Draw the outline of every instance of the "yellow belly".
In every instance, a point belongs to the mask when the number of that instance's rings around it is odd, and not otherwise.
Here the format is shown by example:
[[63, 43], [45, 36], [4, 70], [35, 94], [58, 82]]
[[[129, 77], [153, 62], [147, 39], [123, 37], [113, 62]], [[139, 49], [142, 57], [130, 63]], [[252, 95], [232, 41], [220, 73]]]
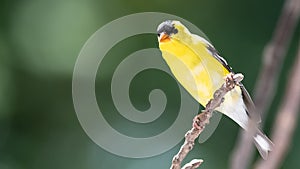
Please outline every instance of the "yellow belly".
[[162, 56], [167, 63], [175, 77], [181, 84], [198, 102], [204, 106], [212, 97], [215, 90], [217, 90], [224, 82], [224, 78], [229, 72], [225, 67], [208, 52], [206, 47], [203, 43], [193, 44], [192, 49], [183, 43], [173, 39], [167, 43], [160, 43], [160, 48], [162, 52]]

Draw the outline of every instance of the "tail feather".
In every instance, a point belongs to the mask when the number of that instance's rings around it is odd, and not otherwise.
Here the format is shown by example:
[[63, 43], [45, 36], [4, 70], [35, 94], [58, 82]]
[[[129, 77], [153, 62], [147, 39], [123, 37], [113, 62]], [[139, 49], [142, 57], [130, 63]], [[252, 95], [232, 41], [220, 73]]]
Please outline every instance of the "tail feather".
[[257, 132], [254, 137], [254, 142], [259, 152], [262, 157], [262, 158], [266, 160], [268, 157], [268, 153], [273, 150], [274, 145], [270, 139], [258, 129], [257, 128]]

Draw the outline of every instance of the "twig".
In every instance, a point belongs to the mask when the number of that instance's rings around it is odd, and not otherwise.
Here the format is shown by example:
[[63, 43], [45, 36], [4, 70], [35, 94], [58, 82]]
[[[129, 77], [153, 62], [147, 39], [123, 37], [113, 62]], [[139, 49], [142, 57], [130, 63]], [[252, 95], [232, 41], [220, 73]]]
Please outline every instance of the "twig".
[[[266, 46], [264, 50], [263, 57], [263, 63], [255, 88], [254, 93], [254, 101], [256, 105], [257, 112], [262, 113], [262, 120], [266, 115], [268, 110], [271, 102], [273, 99], [277, 85], [278, 77], [279, 73], [281, 69], [282, 62], [286, 54], [287, 49], [296, 26], [299, 18], [300, 8], [300, 0], [286, 0], [286, 1], [272, 38], [270, 42]], [[231, 169], [246, 169], [249, 164], [251, 158], [253, 153], [253, 146], [252, 142], [253, 138], [250, 136], [253, 132], [254, 128], [248, 128], [251, 130], [246, 133], [242, 131], [240, 133], [240, 138], [233, 152], [231, 163]]]
[[[210, 100], [207, 104], [205, 110], [204, 110], [198, 115], [194, 117], [193, 125], [191, 130], [188, 131], [185, 135], [185, 141], [183, 145], [181, 147], [179, 151], [173, 158], [172, 162], [171, 169], [180, 169], [182, 161], [186, 156], [192, 149], [193, 148], [195, 139], [198, 137], [208, 123], [214, 109], [218, 107], [223, 102], [224, 98], [223, 98], [225, 94], [231, 90], [242, 81], [244, 75], [240, 74], [235, 74], [231, 73], [226, 76], [225, 82], [219, 89], [214, 92], [213, 99]], [[189, 164], [185, 165], [185, 169], [191, 169], [199, 167], [203, 161], [204, 160], [192, 160]]]
[[201, 159], [193, 159], [193, 160], [182, 167], [182, 169], [195, 169], [199, 167], [203, 162], [203, 160]]
[[294, 132], [297, 120], [300, 100], [300, 84], [299, 86], [300, 80], [300, 44], [299, 46], [297, 60], [293, 67], [293, 69], [290, 75], [288, 84], [286, 88], [286, 93], [282, 104], [277, 115], [275, 125], [274, 123], [272, 134], [272, 138], [276, 146], [276, 148], [270, 155], [268, 160], [264, 161], [260, 160], [256, 165], [256, 169], [274, 169], [279, 168], [279, 166], [282, 162], [286, 154], [290, 144], [293, 133]]

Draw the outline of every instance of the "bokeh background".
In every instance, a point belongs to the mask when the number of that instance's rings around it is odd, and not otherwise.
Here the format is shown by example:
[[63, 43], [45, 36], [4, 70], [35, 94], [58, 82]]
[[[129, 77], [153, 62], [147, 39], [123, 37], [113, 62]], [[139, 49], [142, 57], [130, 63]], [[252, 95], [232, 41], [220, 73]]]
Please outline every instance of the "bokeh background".
[[[107, 23], [122, 16], [139, 12], [161, 12], [173, 14], [186, 19], [202, 29], [220, 52], [237, 72], [241, 72], [245, 75], [244, 84], [251, 93], [261, 64], [262, 51], [266, 43], [270, 40], [284, 1], [280, 0], [254, 0], [250, 1], [232, 0], [223, 1], [213, 0], [193, 0], [189, 1], [175, 0], [169, 1], [109, 0], [28, 0], [24, 1], [12, 0], [2, 0], [0, 7], [0, 162], [0, 169], [78, 169], [127, 168], [132, 169], [169, 168], [173, 156], [178, 150], [182, 142], [172, 149], [158, 156], [142, 159], [133, 159], [120, 157], [109, 153], [102, 149], [90, 140], [81, 127], [74, 111], [72, 99], [72, 75], [75, 62], [78, 55], [85, 42], [94, 32]], [[166, 110], [170, 115], [161, 117], [165, 123], [155, 127], [134, 127], [134, 124], [117, 117], [118, 113], [108, 113], [115, 111], [109, 98], [99, 104], [107, 109], [106, 118], [112, 126], [120, 131], [131, 136], [144, 137], [157, 134], [168, 127], [176, 117], [176, 113], [172, 115], [178, 109], [179, 93], [175, 81], [164, 73], [154, 70], [149, 70], [142, 73], [134, 79], [130, 92], [131, 99], [136, 108], [142, 110], [149, 108], [148, 95], [150, 89], [159, 88], [166, 91], [169, 102]], [[230, 156], [238, 135], [238, 126], [228, 118], [223, 117], [216, 131], [208, 141], [202, 144], [197, 144], [186, 160], [189, 161], [194, 158], [204, 158], [203, 168], [229, 168]], [[96, 85], [96, 94], [98, 99], [108, 97], [109, 85], [113, 69], [124, 57], [137, 50], [150, 47], [157, 47], [156, 36], [148, 34], [131, 37], [119, 43], [108, 53], [102, 71], [98, 70]], [[265, 132], [269, 133], [280, 102], [283, 94], [289, 71], [294, 60], [299, 40], [300, 29], [298, 25], [286, 58], [282, 65], [283, 70], [280, 75], [279, 85], [264, 127]], [[298, 124], [295, 133], [288, 156], [284, 161], [282, 168], [299, 168], [300, 144], [300, 128]]]

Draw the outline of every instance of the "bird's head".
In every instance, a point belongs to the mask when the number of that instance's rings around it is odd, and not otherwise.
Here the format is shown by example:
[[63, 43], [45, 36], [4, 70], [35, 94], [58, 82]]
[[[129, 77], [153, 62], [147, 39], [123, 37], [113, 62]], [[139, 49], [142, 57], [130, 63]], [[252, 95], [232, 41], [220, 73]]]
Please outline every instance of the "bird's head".
[[189, 32], [188, 30], [181, 22], [177, 21], [168, 20], [163, 22], [158, 26], [157, 31], [158, 39], [159, 43], [164, 43], [169, 41], [173, 39], [181, 39], [188, 36], [186, 35], [190, 33]]

